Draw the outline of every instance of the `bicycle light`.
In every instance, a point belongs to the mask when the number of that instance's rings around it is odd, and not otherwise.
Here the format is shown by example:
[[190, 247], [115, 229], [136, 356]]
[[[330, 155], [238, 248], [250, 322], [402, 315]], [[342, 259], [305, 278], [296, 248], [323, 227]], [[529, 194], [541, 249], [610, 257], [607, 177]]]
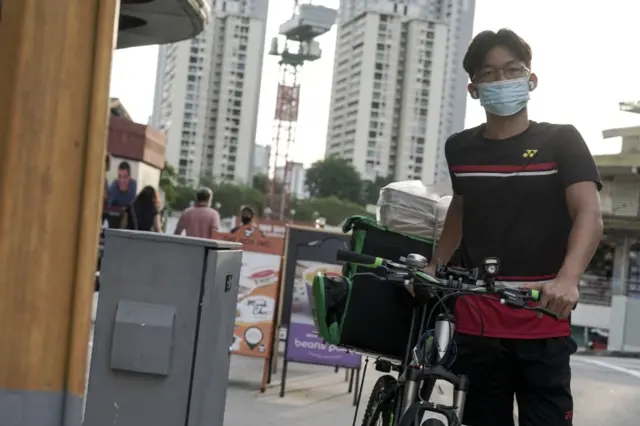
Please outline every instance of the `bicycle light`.
[[483, 267], [484, 271], [487, 276], [493, 277], [497, 275], [499, 271], [500, 262], [498, 258], [485, 258], [483, 261]]

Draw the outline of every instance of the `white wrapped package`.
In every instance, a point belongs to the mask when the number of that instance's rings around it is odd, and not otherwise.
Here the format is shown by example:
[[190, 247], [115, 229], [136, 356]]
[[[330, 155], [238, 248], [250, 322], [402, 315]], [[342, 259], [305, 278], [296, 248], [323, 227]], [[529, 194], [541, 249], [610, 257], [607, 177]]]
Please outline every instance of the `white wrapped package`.
[[381, 189], [378, 201], [377, 222], [395, 232], [432, 239], [440, 236], [443, 226], [447, 210], [452, 199], [450, 186], [446, 185], [439, 185], [425, 186], [418, 180], [391, 183]]

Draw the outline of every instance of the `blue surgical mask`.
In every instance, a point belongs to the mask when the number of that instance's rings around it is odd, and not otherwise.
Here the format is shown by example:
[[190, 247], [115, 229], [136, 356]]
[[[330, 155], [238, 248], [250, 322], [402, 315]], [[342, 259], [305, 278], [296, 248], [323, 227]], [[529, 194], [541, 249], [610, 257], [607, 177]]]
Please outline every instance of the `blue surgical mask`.
[[480, 102], [487, 112], [499, 116], [511, 116], [516, 114], [525, 108], [530, 98], [529, 76], [517, 79], [487, 83], [482, 83], [476, 85]]

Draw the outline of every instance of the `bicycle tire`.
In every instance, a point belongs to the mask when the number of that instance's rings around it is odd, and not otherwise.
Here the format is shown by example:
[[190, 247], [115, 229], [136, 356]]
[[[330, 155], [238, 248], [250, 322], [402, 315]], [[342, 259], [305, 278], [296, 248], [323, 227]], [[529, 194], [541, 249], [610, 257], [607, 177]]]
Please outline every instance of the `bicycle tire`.
[[379, 426], [378, 420], [382, 419], [382, 426], [393, 426], [394, 415], [396, 399], [394, 395], [390, 400], [382, 401], [385, 397], [396, 390], [397, 382], [396, 378], [390, 375], [384, 375], [379, 378], [374, 385], [369, 398], [363, 418], [362, 426]]
[[438, 419], [428, 419], [424, 421], [423, 421], [421, 425], [422, 426], [446, 426], [445, 423]]

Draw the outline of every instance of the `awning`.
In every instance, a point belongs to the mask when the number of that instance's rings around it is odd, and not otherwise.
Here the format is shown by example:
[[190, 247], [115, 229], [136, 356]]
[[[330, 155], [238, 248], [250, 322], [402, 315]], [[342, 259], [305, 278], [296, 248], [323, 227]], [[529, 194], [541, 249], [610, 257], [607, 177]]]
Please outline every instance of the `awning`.
[[210, 14], [210, 8], [206, 0], [121, 0], [118, 38], [117, 45], [118, 49], [151, 45], [172, 43], [192, 38], [202, 32]]

